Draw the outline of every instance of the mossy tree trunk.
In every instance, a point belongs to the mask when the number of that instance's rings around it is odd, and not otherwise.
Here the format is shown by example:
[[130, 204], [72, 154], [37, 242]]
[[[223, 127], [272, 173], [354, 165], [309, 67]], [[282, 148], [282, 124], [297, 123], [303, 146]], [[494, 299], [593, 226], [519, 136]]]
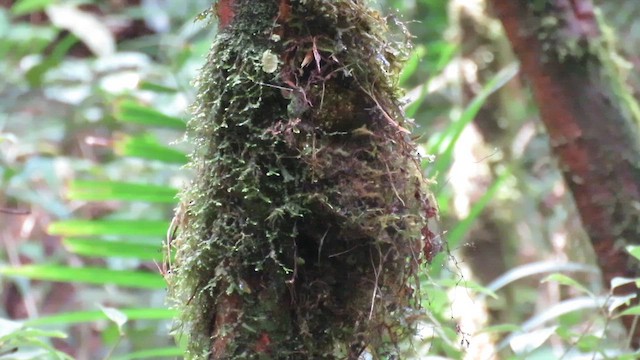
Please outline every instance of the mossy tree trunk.
[[[640, 274], [638, 265], [625, 250], [625, 245], [640, 244], [640, 148], [636, 107], [622, 80], [620, 67], [615, 65], [616, 54], [603, 35], [590, 0], [515, 0], [511, 1], [491, 0], [493, 5], [522, 64], [523, 73], [529, 78], [544, 123], [550, 136], [553, 150], [559, 161], [566, 182], [574, 197], [585, 228], [591, 240], [606, 283], [610, 285], [614, 277], [636, 277]], [[636, 286], [631, 285], [616, 289], [616, 293], [637, 292]], [[640, 343], [640, 330], [631, 335], [636, 348]], [[632, 317], [624, 317], [625, 323], [632, 331], [634, 325]]]
[[392, 37], [383, 17], [358, 0], [223, 0], [214, 5], [221, 28], [197, 82], [200, 90], [190, 127], [197, 148], [190, 161], [198, 176], [182, 193], [175, 266], [168, 278], [173, 298], [182, 311], [182, 329], [189, 339], [189, 358], [238, 359], [357, 359], [364, 351], [384, 360], [399, 353], [399, 344], [412, 333], [419, 306], [416, 274], [423, 260], [429, 260], [438, 247], [426, 221], [435, 214], [397, 96], [396, 78], [407, 49], [406, 34], [396, 31]]

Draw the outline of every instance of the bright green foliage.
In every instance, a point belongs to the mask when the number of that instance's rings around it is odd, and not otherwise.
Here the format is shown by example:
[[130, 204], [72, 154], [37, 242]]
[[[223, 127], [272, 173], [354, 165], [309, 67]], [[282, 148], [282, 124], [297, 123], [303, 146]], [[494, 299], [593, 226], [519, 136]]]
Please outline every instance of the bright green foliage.
[[62, 352], [57, 350], [42, 339], [51, 338], [65, 338], [68, 336], [64, 333], [59, 331], [52, 331], [37, 329], [25, 326], [19, 322], [0, 319], [0, 358], [5, 358], [16, 352], [21, 347], [33, 347], [38, 349], [30, 353], [33, 359], [38, 358], [72, 360], [72, 358]]
[[[63, 325], [74, 324], [97, 321], [106, 319], [105, 313], [99, 309], [94, 311], [77, 311], [66, 313], [58, 313], [54, 315], [44, 316], [25, 322], [29, 326], [40, 326]], [[131, 309], [119, 309], [119, 311], [126, 315], [129, 320], [161, 320], [170, 319], [176, 315], [175, 311], [163, 308], [135, 308]]]
[[187, 162], [187, 156], [183, 152], [159, 143], [153, 136], [146, 135], [137, 137], [127, 136], [123, 136], [115, 142], [114, 147], [116, 153], [120, 155], [140, 158], [150, 160], [154, 160], [171, 164], [183, 164]]
[[174, 203], [176, 198], [177, 190], [174, 188], [166, 186], [138, 183], [107, 181], [78, 180], [71, 183], [66, 195], [71, 199], [75, 200], [98, 201], [116, 200], [123, 201], [135, 201], [159, 203]]
[[[139, 124], [147, 126], [155, 126], [166, 127], [184, 131], [185, 123], [181, 118], [172, 117], [162, 113], [157, 110], [140, 104], [134, 101], [126, 100], [117, 105], [117, 109], [114, 115], [119, 121]], [[161, 91], [166, 91], [164, 88], [160, 87]], [[156, 85], [153, 89], [158, 89]]]
[[75, 282], [79, 282], [95, 284], [114, 284], [127, 287], [154, 289], [161, 289], [165, 287], [165, 283], [163, 279], [159, 274], [148, 272], [131, 271], [121, 270], [113, 270], [101, 268], [92, 268], [88, 267], [78, 268], [50, 265], [27, 265], [19, 267], [0, 267], [0, 274], [12, 276], [20, 276], [52, 281]]
[[69, 236], [89, 236], [106, 235], [129, 236], [152, 237], [163, 237], [166, 233], [168, 227], [168, 223], [163, 221], [145, 220], [98, 220], [94, 221], [88, 220], [68, 220], [52, 223], [49, 228], [49, 233], [56, 235]]
[[161, 250], [161, 245], [156, 243], [123, 241], [111, 241], [92, 239], [65, 238], [62, 242], [66, 249], [73, 253], [86, 256], [95, 257], [108, 257], [133, 258], [148, 261], [153, 261], [162, 262], [164, 256]]
[[191, 160], [197, 177], [182, 194], [176, 264], [169, 281], [176, 304], [183, 309], [182, 323], [191, 340], [189, 358], [202, 358], [211, 350], [217, 359], [261, 359], [268, 355], [281, 359], [354, 359], [366, 349], [378, 359], [398, 355], [398, 344], [412, 332], [419, 304], [415, 278], [422, 259], [422, 242], [432, 240], [425, 221], [434, 215], [416, 153], [403, 126], [407, 126], [397, 100], [396, 82], [407, 43], [392, 41], [381, 15], [367, 8], [362, 1], [291, 1], [291, 12], [283, 12], [271, 1], [237, 1], [235, 21], [220, 33], [198, 80], [200, 91], [190, 126], [197, 149]]

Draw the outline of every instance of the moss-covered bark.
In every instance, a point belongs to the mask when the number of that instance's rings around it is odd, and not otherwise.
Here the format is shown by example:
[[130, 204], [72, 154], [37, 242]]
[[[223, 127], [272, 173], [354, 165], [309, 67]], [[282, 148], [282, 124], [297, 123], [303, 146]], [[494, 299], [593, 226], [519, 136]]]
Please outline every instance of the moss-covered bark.
[[224, 23], [198, 80], [200, 90], [191, 126], [192, 138], [198, 148], [190, 161], [198, 176], [183, 192], [175, 267], [169, 278], [172, 296], [183, 313], [180, 321], [189, 340], [189, 358], [240, 359], [356, 359], [365, 349], [379, 359], [397, 352], [397, 344], [412, 331], [418, 306], [415, 276], [422, 259], [430, 259], [436, 246], [425, 222], [434, 215], [414, 147], [409, 138], [397, 99], [395, 79], [406, 50], [405, 33], [397, 43], [389, 35], [385, 20], [358, 0], [240, 0], [220, 2], [216, 8]]

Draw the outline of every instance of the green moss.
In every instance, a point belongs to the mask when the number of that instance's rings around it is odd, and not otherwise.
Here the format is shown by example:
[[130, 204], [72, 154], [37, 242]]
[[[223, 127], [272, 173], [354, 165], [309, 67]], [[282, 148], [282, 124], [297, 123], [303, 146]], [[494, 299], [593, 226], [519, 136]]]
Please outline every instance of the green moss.
[[591, 51], [596, 54], [602, 64], [606, 80], [610, 83], [614, 98], [618, 99], [620, 104], [624, 104], [621, 109], [627, 117], [634, 120], [640, 126], [640, 107], [633, 94], [631, 87], [627, 82], [628, 77], [628, 73], [634, 66], [620, 54], [618, 45], [614, 30], [609, 26], [603, 18], [599, 8], [595, 12], [597, 22], [600, 28], [602, 35], [597, 42], [591, 43]]
[[606, 95], [620, 101], [614, 102], [624, 104], [622, 109], [628, 117], [640, 124], [640, 108], [633, 97], [631, 90], [626, 82], [629, 64], [619, 53], [614, 33], [606, 23], [598, 9], [594, 9], [595, 19], [573, 19], [572, 22], [581, 22], [593, 26], [594, 34], [584, 34], [585, 29], [570, 29], [566, 17], [569, 10], [560, 10], [554, 7], [549, 0], [538, 0], [530, 4], [530, 8], [539, 20], [539, 24], [534, 27], [542, 44], [543, 49], [547, 55], [546, 60], [584, 64], [592, 71], [599, 73], [603, 81], [611, 90], [611, 94]]
[[304, 0], [292, 1], [290, 15], [276, 23], [279, 8], [274, 1], [238, 0], [234, 22], [219, 34], [197, 82], [200, 90], [190, 125], [192, 141], [197, 145], [191, 163], [198, 176], [183, 192], [175, 268], [168, 279], [173, 300], [182, 311], [181, 326], [189, 338], [189, 358], [204, 358], [212, 348], [223, 359], [354, 359], [365, 349], [379, 359], [397, 352], [397, 344], [413, 330], [409, 317], [415, 317], [418, 306], [415, 278], [428, 232], [426, 221], [433, 213], [415, 149], [402, 126], [407, 126], [397, 100], [396, 77], [408, 48], [405, 41], [392, 41], [382, 17], [359, 1]]
[[535, 29], [538, 38], [541, 42], [543, 50], [547, 56], [545, 61], [554, 60], [558, 60], [562, 62], [567, 59], [575, 59], [584, 57], [587, 53], [584, 51], [585, 45], [585, 39], [569, 35], [564, 31], [565, 21], [562, 17], [563, 13], [552, 11], [544, 8], [542, 9], [533, 11], [539, 19], [539, 24]]

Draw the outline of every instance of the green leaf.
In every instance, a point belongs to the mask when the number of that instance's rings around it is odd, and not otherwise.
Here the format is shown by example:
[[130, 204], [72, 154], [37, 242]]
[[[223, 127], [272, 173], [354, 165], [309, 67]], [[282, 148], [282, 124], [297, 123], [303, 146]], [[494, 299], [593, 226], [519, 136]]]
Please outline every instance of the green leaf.
[[117, 154], [127, 156], [136, 157], [149, 160], [155, 160], [167, 163], [176, 164], [185, 164], [188, 159], [187, 155], [183, 152], [160, 144], [160, 143], [150, 135], [133, 137], [129, 136], [123, 136], [114, 142], [114, 149]]
[[405, 64], [399, 77], [399, 83], [404, 84], [417, 70], [419, 66], [421, 61], [424, 57], [426, 55], [427, 51], [425, 47], [420, 45], [414, 49]]
[[100, 257], [134, 258], [145, 261], [163, 261], [163, 256], [161, 244], [153, 244], [124, 241], [111, 241], [91, 239], [66, 238], [61, 241], [67, 250], [73, 253], [85, 256]]
[[12, 14], [16, 16], [20, 16], [35, 12], [40, 11], [44, 9], [49, 5], [55, 2], [55, 0], [20, 0], [13, 5], [11, 9]]
[[[58, 326], [92, 322], [102, 320], [108, 320], [106, 315], [103, 311], [98, 310], [94, 311], [81, 311], [62, 313], [28, 320], [24, 323], [29, 326], [49, 326], [54, 325]], [[179, 314], [176, 310], [163, 308], [134, 308], [130, 309], [118, 309], [130, 320], [167, 320], [175, 317]]]
[[560, 325], [556, 330], [556, 333], [559, 337], [565, 341], [571, 341], [574, 336], [576, 336], [576, 335], [569, 327]]
[[73, 200], [98, 201], [114, 200], [127, 201], [135, 201], [161, 203], [175, 203], [178, 190], [172, 187], [156, 185], [109, 181], [98, 181], [76, 180], [71, 183], [67, 192], [67, 196]]
[[589, 352], [596, 351], [602, 349], [603, 341], [601, 337], [596, 336], [592, 334], [585, 334], [579, 338], [576, 344], [577, 348], [583, 352]]
[[149, 126], [156, 126], [177, 129], [183, 131], [186, 129], [186, 124], [182, 119], [164, 114], [152, 108], [140, 104], [134, 101], [126, 100], [119, 103], [113, 116], [119, 121], [144, 125]]
[[626, 309], [618, 315], [618, 317], [621, 316], [633, 315], [635, 316], [640, 315], [640, 305], [636, 305]]
[[143, 81], [139, 84], [138, 88], [141, 90], [145, 90], [154, 92], [159, 93], [164, 93], [173, 94], [178, 92], [177, 88], [170, 87], [163, 85], [147, 81]]
[[128, 317], [121, 311], [113, 307], [109, 307], [101, 306], [101, 310], [105, 315], [110, 320], [115, 323], [121, 335], [123, 334], [123, 327], [126, 323], [128, 321]]
[[56, 235], [72, 237], [83, 236], [114, 235], [123, 236], [132, 236], [165, 237], [169, 224], [167, 221], [142, 220], [67, 220], [51, 223], [47, 231], [52, 235]]
[[12, 335], [18, 335], [22, 337], [47, 337], [64, 339], [69, 337], [66, 333], [59, 331], [44, 330], [40, 329], [28, 328], [22, 328], [12, 333]]
[[153, 289], [162, 289], [166, 287], [166, 283], [164, 279], [160, 274], [156, 273], [137, 271], [111, 270], [110, 269], [86, 267], [80, 268], [75, 268], [53, 265], [26, 265], [17, 267], [0, 267], [0, 274], [13, 277], [24, 277], [37, 280], [42, 280], [77, 283], [100, 284], [98, 285], [111, 284], [126, 287]]
[[640, 246], [632, 245], [630, 245], [626, 247], [626, 250], [634, 257], [639, 260], [640, 260]]
[[581, 284], [575, 280], [563, 274], [557, 273], [549, 275], [542, 280], [542, 282], [554, 282], [571, 287], [587, 294], [592, 294], [589, 290]]
[[[39, 359], [43, 358], [48, 359], [65, 359], [74, 360], [66, 354], [58, 351], [50, 345], [50, 343], [41, 338], [58, 338], [63, 339], [68, 337], [66, 333], [59, 331], [44, 330], [26, 327], [20, 322], [11, 322], [0, 318], [0, 358], [5, 359]], [[4, 357], [13, 353], [16, 357]], [[28, 357], [24, 357], [28, 351], [29, 353]], [[32, 352], [34, 348], [39, 349]], [[49, 356], [45, 357], [46, 352]], [[17, 349], [15, 353], [13, 349]], [[24, 352], [19, 351], [24, 349]]]
[[506, 67], [496, 74], [483, 88], [457, 119], [453, 121], [447, 129], [447, 134], [441, 138], [442, 139], [426, 149], [427, 154], [439, 154], [433, 164], [431, 170], [436, 173], [441, 177], [445, 176], [446, 172], [450, 166], [453, 159], [453, 152], [457, 141], [463, 132], [465, 128], [475, 117], [485, 103], [489, 96], [496, 92], [517, 75], [519, 67], [515, 64]]
[[178, 347], [164, 347], [166, 348], [161, 348], [145, 350], [134, 352], [121, 356], [113, 358], [116, 360], [125, 360], [148, 359], [173, 358], [179, 357], [177, 358], [182, 358], [185, 354], [183, 350]]
[[26, 78], [30, 86], [35, 87], [42, 85], [42, 81], [45, 74], [51, 69], [59, 65], [64, 59], [64, 57], [67, 53], [79, 40], [74, 35], [70, 34], [63, 38], [60, 42], [56, 44], [50, 56], [48, 56], [45, 60], [29, 69], [25, 75]]
[[[502, 187], [511, 174], [508, 170], [503, 172], [486, 191], [479, 200], [475, 202], [471, 208], [467, 217], [458, 222], [453, 229], [447, 232], [446, 238], [451, 248], [456, 248], [465, 236], [470, 230], [473, 224], [483, 211], [495, 197], [496, 194]], [[441, 203], [440, 198], [437, 202]]]
[[[433, 52], [433, 46], [440, 49], [438, 52], [439, 54], [434, 66], [428, 68], [431, 73], [438, 74], [449, 64], [458, 50], [457, 45], [449, 43], [443, 41], [438, 44], [432, 44], [427, 53], [427, 56], [429, 51]], [[406, 115], [409, 119], [415, 117], [417, 112], [428, 97], [429, 93], [429, 89], [433, 80], [437, 76], [433, 76], [415, 91], [419, 91], [419, 94], [414, 101], [409, 104], [406, 109]]]
[[640, 357], [640, 352], [637, 351], [633, 353], [628, 353], [616, 354], [616, 359], [621, 360], [638, 360]]

